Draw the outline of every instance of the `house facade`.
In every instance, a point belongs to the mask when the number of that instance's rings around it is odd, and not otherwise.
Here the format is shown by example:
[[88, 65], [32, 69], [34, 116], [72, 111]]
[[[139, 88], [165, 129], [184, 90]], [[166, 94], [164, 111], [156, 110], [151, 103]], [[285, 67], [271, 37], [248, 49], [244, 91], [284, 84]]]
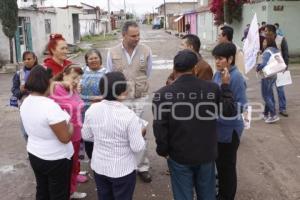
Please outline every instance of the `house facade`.
[[80, 35], [82, 36], [91, 35], [95, 35], [99, 34], [106, 33], [109, 31], [109, 21], [106, 13], [98, 7], [96, 7], [83, 3], [81, 3], [82, 8], [82, 12], [79, 16], [80, 30]]
[[202, 42], [204, 43], [208, 43], [212, 44], [216, 42], [218, 33], [218, 28], [214, 23], [214, 17], [210, 10], [210, 8], [211, 0], [198, 0], [197, 17], [197, 34]]
[[[22, 55], [24, 51], [30, 50], [35, 52], [38, 57], [41, 57], [44, 53], [47, 44], [49, 40], [49, 35], [52, 33], [61, 33], [64, 37], [68, 43], [73, 44], [80, 41], [80, 31], [79, 16], [82, 12], [82, 7], [74, 6], [69, 6], [60, 8], [50, 7], [43, 7], [44, 0], [43, 2], [42, 0], [38, 1], [20, 0], [18, 16], [18, 27], [15, 36], [13, 40], [14, 50], [14, 62], [22, 62]], [[9, 59], [9, 41], [2, 31], [2, 26], [0, 22], [0, 59], [7, 62]], [[41, 5], [42, 7], [36, 7]]]
[[[158, 15], [160, 15], [164, 16], [164, 10], [166, 7], [166, 25], [167, 29], [173, 29], [175, 26], [178, 30], [178, 23], [183, 23], [181, 22], [183, 21], [179, 22], [179, 20], [175, 21], [177, 19], [182, 15], [187, 12], [189, 12], [195, 10], [197, 6], [197, 2], [166, 2], [165, 4], [161, 4], [160, 6], [156, 8], [158, 11]], [[182, 20], [181, 18], [179, 19]]]

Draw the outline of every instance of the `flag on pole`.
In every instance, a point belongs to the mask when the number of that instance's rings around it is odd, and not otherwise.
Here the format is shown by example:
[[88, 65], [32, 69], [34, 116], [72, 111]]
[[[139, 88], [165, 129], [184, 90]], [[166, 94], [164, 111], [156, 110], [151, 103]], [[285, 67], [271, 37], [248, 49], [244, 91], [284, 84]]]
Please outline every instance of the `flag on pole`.
[[245, 65], [245, 73], [248, 73], [256, 64], [257, 53], [259, 52], [260, 48], [259, 29], [258, 24], [257, 17], [256, 13], [255, 13], [250, 26], [247, 37], [246, 37], [243, 48]]

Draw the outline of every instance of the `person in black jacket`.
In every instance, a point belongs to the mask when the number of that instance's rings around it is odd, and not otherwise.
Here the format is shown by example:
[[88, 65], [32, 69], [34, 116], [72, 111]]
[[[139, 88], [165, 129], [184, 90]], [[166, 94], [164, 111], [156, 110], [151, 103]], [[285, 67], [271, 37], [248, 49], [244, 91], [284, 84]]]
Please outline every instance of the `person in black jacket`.
[[156, 150], [159, 155], [167, 159], [168, 164], [171, 175], [171, 179], [173, 194], [175, 200], [189, 200], [193, 199], [193, 188], [194, 186], [197, 194], [197, 199], [210, 200], [215, 199], [215, 162], [217, 155], [217, 144], [216, 121], [221, 111], [223, 116], [227, 117], [236, 115], [237, 110], [233, 101], [232, 92], [228, 89], [230, 78], [229, 72], [225, 69], [223, 73], [221, 88], [216, 84], [212, 82], [199, 79], [191, 73], [197, 62], [197, 55], [189, 50], [182, 50], [174, 57], [174, 70], [176, 78], [175, 82], [170, 85], [164, 87], [154, 93], [153, 102], [153, 112], [154, 116], [153, 125], [153, 129], [157, 146]]

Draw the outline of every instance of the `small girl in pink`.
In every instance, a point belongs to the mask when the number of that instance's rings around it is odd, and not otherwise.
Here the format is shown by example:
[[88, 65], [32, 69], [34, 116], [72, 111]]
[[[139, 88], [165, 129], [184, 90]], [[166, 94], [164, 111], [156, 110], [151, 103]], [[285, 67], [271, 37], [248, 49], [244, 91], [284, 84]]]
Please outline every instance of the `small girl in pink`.
[[74, 149], [73, 162], [72, 166], [71, 179], [70, 187], [71, 197], [72, 198], [80, 199], [86, 197], [86, 193], [77, 192], [77, 177], [79, 173], [80, 169], [80, 163], [78, 159], [79, 155], [80, 144], [81, 138], [82, 118], [81, 114], [84, 103], [81, 99], [79, 94], [77, 90], [81, 76], [83, 72], [81, 68], [82, 67], [72, 64], [64, 68], [63, 72], [54, 77], [54, 81], [51, 87], [51, 92], [49, 97], [59, 104], [62, 109], [67, 111], [71, 117], [70, 121], [73, 126], [73, 134], [71, 139]]

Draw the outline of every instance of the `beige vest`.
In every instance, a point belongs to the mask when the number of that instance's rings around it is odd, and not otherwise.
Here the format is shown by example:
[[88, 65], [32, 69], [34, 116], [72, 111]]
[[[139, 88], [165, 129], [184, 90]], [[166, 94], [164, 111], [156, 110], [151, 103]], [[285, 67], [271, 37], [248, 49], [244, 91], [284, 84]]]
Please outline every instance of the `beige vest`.
[[128, 82], [129, 98], [138, 98], [146, 96], [148, 93], [149, 85], [147, 75], [148, 64], [148, 60], [150, 55], [150, 50], [147, 46], [140, 44], [136, 47], [136, 52], [132, 60], [131, 64], [128, 63], [127, 59], [121, 44], [120, 44], [110, 50], [111, 60], [112, 58], [113, 71], [118, 71], [122, 72], [125, 76]]
[[277, 35], [275, 39], [276, 44], [277, 48], [281, 51], [280, 52], [282, 51], [281, 46], [283, 39], [283, 37], [279, 35]]
[[244, 54], [241, 48], [236, 45], [235, 44], [236, 48], [235, 63], [235, 64], [239, 70], [241, 74], [245, 75], [245, 69]]

